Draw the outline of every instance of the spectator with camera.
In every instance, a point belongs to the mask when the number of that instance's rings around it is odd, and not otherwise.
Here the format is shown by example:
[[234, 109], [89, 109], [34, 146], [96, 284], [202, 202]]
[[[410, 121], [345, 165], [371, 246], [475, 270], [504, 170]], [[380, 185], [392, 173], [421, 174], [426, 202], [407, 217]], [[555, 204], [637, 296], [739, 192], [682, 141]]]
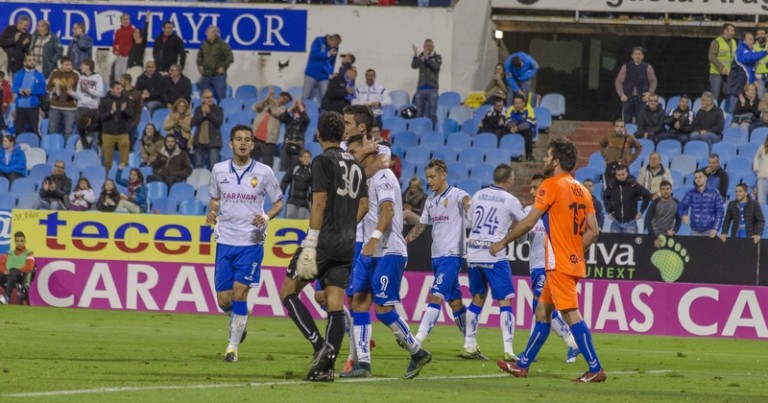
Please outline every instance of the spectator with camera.
[[304, 148], [306, 131], [310, 122], [310, 118], [306, 112], [305, 107], [301, 99], [297, 99], [294, 103], [281, 117], [281, 121], [285, 126], [285, 133], [282, 147], [280, 151], [280, 171], [288, 171], [299, 162]]
[[693, 113], [690, 108], [690, 97], [684, 94], [680, 96], [679, 102], [676, 108], [670, 112], [668, 116], [664, 119], [664, 124], [669, 127], [669, 131], [665, 134], [660, 135], [659, 140], [668, 139], [673, 139], [677, 140], [682, 144], [686, 144], [693, 129]]
[[195, 150], [195, 168], [204, 168], [207, 160], [208, 168], [212, 169], [214, 164], [220, 161], [220, 151], [223, 144], [222, 139], [221, 126], [224, 120], [224, 116], [223, 109], [214, 103], [214, 97], [211, 90], [203, 90], [201, 95], [202, 99], [201, 105], [195, 109], [191, 122], [192, 129], [195, 133], [193, 142]]

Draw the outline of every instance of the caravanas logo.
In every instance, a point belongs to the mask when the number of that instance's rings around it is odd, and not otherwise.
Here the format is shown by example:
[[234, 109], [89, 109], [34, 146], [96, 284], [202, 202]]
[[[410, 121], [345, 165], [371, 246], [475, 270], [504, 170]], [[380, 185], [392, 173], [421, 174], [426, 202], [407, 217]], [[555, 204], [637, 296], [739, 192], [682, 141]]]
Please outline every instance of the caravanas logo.
[[682, 276], [685, 266], [690, 260], [687, 250], [678, 242], [671, 238], [668, 239], [664, 236], [660, 236], [661, 248], [651, 255], [651, 262], [660, 273], [662, 278], [666, 282], [675, 282]]

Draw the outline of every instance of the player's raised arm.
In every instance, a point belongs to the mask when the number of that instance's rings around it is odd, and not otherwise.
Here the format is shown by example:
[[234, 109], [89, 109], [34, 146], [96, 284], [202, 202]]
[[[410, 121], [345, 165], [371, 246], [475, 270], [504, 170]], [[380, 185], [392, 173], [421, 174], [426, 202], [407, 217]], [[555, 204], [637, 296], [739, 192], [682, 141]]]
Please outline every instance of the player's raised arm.
[[529, 232], [535, 225], [538, 220], [543, 216], [544, 212], [535, 208], [532, 208], [528, 215], [511, 229], [501, 241], [493, 243], [489, 248], [489, 252], [493, 257], [499, 251], [506, 247], [511, 241], [516, 239]]

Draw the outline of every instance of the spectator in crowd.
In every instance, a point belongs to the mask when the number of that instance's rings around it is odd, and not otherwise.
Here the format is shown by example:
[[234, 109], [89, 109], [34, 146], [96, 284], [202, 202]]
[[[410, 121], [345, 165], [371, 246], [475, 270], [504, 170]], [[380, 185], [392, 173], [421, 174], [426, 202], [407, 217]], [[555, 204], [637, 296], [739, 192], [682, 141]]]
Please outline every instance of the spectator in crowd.
[[38, 127], [40, 115], [40, 98], [47, 94], [45, 87], [46, 83], [43, 74], [35, 69], [36, 63], [35, 59], [32, 55], [27, 55], [24, 60], [24, 69], [17, 72], [14, 76], [12, 91], [16, 95], [15, 128], [15, 133], [19, 134], [26, 131], [33, 132], [39, 136], [39, 131]]
[[305, 107], [301, 99], [297, 99], [293, 104], [281, 117], [281, 121], [285, 126], [285, 132], [283, 144], [280, 151], [280, 171], [287, 171], [292, 170], [292, 167], [298, 163], [303, 154], [306, 131], [310, 122], [310, 118], [306, 112]]
[[[768, 83], [768, 55], [756, 63], [756, 71], [755, 69], [756, 79], [755, 84], [757, 85], [758, 93], [758, 98], [762, 99], [766, 92], [766, 86]], [[768, 50], [768, 45], [766, 41], [766, 28], [757, 28], [755, 35], [755, 39], [754, 50], [759, 51], [764, 51]]]
[[311, 153], [305, 149], [300, 150], [299, 162], [291, 167], [286, 173], [282, 180], [280, 186], [283, 194], [287, 194], [287, 189], [290, 185], [291, 191], [286, 206], [286, 214], [285, 218], [292, 219], [308, 219], [312, 196], [311, 192], [312, 176], [310, 166], [312, 158]]
[[723, 217], [723, 200], [718, 191], [707, 184], [707, 175], [703, 169], [695, 171], [694, 178], [695, 187], [687, 192], [681, 201], [678, 206], [678, 214], [682, 217], [683, 223], [691, 226], [690, 236], [706, 236], [713, 238], [717, 236], [718, 229]]
[[504, 99], [497, 97], [492, 100], [493, 107], [486, 112], [478, 126], [478, 133], [483, 132], [487, 132], [496, 134], [500, 140], [505, 134], [509, 133], [509, 129], [507, 125], [508, 119], [504, 107]]
[[96, 207], [98, 211], [105, 212], [114, 212], [117, 206], [120, 201], [120, 194], [117, 190], [114, 181], [111, 179], [106, 179], [103, 185]]
[[162, 95], [164, 103], [169, 110], [178, 99], [185, 99], [188, 103], [191, 102], [192, 85], [190, 80], [182, 74], [180, 65], [173, 64], [169, 68], [167, 75], [164, 79], [164, 85]]
[[293, 100], [291, 95], [286, 92], [281, 93], [276, 99], [274, 95], [273, 88], [270, 85], [267, 98], [253, 105], [253, 109], [257, 114], [253, 122], [254, 142], [254, 147], [251, 153], [252, 158], [259, 161], [272, 168], [274, 160], [274, 155], [275, 147], [280, 133], [280, 119], [286, 110], [285, 105]]
[[136, 81], [136, 89], [141, 92], [144, 104], [148, 111], [152, 114], [158, 109], [162, 108], [165, 106], [163, 98], [163, 89], [164, 83], [163, 78], [156, 70], [156, 65], [154, 61], [146, 61], [144, 72]]
[[6, 78], [5, 71], [0, 71], [0, 92], [3, 96], [0, 96], [0, 116], [0, 129], [4, 127], [5, 123], [3, 118], [7, 111], [10, 104], [13, 100], [13, 95], [10, 83]]
[[728, 76], [730, 72], [732, 63], [736, 54], [737, 44], [734, 38], [735, 32], [735, 26], [730, 23], [725, 23], [722, 28], [721, 35], [712, 40], [709, 48], [708, 55], [710, 66], [709, 72], [710, 92], [712, 98], [717, 102], [720, 98], [721, 92]]
[[102, 130], [101, 136], [103, 149], [104, 161], [104, 165], [107, 172], [111, 169], [113, 161], [113, 152], [116, 147], [119, 152], [120, 164], [127, 164], [130, 150], [130, 140], [129, 136], [130, 124], [133, 113], [129, 104], [129, 100], [123, 94], [123, 87], [119, 82], [113, 81], [110, 85], [110, 90], [108, 94], [101, 99], [98, 112]]
[[528, 100], [532, 91], [533, 80], [539, 68], [538, 63], [529, 55], [524, 52], [520, 51], [510, 55], [506, 60], [504, 64], [504, 69], [506, 74], [507, 92], [506, 97], [507, 105], [513, 104], [513, 95], [518, 94], [522, 95]]
[[626, 132], [624, 120], [621, 118], [617, 118], [614, 123], [613, 133], [606, 136], [600, 141], [601, 153], [606, 163], [606, 170], [604, 176], [606, 184], [610, 182], [614, 177], [614, 171], [618, 165], [628, 166], [638, 158], [642, 150], [642, 144], [633, 136]]
[[302, 93], [302, 99], [306, 100], [314, 98], [319, 104], [323, 99], [328, 87], [330, 77], [333, 73], [339, 46], [341, 42], [341, 36], [337, 34], [329, 34], [314, 39], [311, 45], [307, 65], [305, 69]]
[[353, 54], [350, 53], [341, 55], [341, 65], [339, 69], [338, 74], [343, 75], [347, 70], [348, 69], [353, 66], [356, 60], [355, 56]]
[[762, 145], [758, 149], [753, 159], [753, 170], [758, 178], [756, 187], [757, 191], [757, 198], [760, 206], [766, 205], [768, 190], [768, 136]]
[[357, 72], [355, 67], [349, 67], [343, 75], [339, 74], [330, 79], [329, 83], [321, 104], [322, 111], [333, 111], [341, 113], [346, 106], [350, 105], [355, 95], [355, 81]]
[[84, 109], [78, 114], [76, 123], [80, 140], [76, 144], [76, 151], [80, 151], [84, 149], [91, 149], [93, 144], [100, 142], [100, 131], [101, 127], [97, 109]]
[[493, 105], [495, 98], [500, 98], [504, 102], [507, 96], [507, 86], [505, 76], [504, 66], [502, 63], [498, 63], [495, 67], [494, 72], [486, 89], [486, 103]]
[[669, 181], [663, 180], [660, 185], [660, 197], [653, 200], [648, 208], [645, 218], [645, 227], [651, 239], [653, 239], [655, 248], [659, 248], [663, 245], [661, 236], [672, 237], [678, 232], [682, 222], [681, 217], [678, 212], [679, 201], [672, 197], [672, 185]]
[[756, 79], [755, 70], [757, 62], [768, 55], [767, 51], [756, 51], [753, 49], [754, 39], [752, 32], [744, 32], [737, 48], [735, 63], [732, 67], [726, 83], [727, 93], [730, 97], [730, 108], [727, 112], [732, 113], [739, 97], [745, 89], [745, 85], [754, 83]]
[[434, 51], [434, 42], [430, 39], [426, 39], [424, 43], [424, 49], [420, 54], [417, 46], [413, 44], [413, 51], [414, 55], [411, 64], [411, 68], [419, 70], [417, 89], [414, 98], [418, 117], [429, 117], [435, 126], [437, 119], [436, 113], [437, 107], [439, 83], [439, 75], [442, 62], [441, 56]]
[[56, 161], [51, 174], [44, 179], [39, 193], [40, 197], [38, 204], [35, 208], [43, 210], [67, 210], [72, 181], [65, 174], [65, 165], [64, 161]]
[[[647, 207], [649, 202], [654, 196], [644, 187], [636, 182], [629, 174], [627, 165], [618, 165], [615, 171], [615, 178], [608, 185], [603, 194], [604, 204], [607, 212], [609, 216], [613, 221], [611, 225], [611, 232], [615, 233], [634, 234], [638, 233], [637, 221], [642, 217], [642, 213]], [[637, 206], [641, 199], [643, 203], [639, 212]]]
[[157, 130], [157, 129], [153, 123], [149, 123], [145, 125], [141, 138], [140, 149], [141, 166], [151, 166], [154, 161], [157, 157], [164, 146], [164, 138]]
[[660, 186], [662, 182], [667, 181], [665, 182], [673, 183], [670, 171], [661, 164], [661, 155], [656, 152], [652, 152], [649, 156], [648, 163], [641, 168], [637, 179], [639, 183], [654, 195], [660, 195], [661, 190]]
[[206, 31], [206, 39], [201, 46], [197, 56], [197, 66], [198, 70], [201, 75], [200, 86], [201, 90], [209, 89], [213, 90], [216, 99], [220, 100], [226, 97], [227, 83], [227, 70], [234, 62], [234, 57], [230, 46], [220, 38], [220, 31], [217, 26], [211, 25]]
[[120, 19], [121, 25], [115, 30], [112, 49], [112, 53], [116, 56], [116, 60], [114, 64], [113, 75], [112, 77], [118, 78], [123, 74], [127, 73], [128, 65], [128, 59], [133, 43], [133, 35], [136, 28], [131, 24], [131, 20], [129, 14], [121, 14]]
[[93, 60], [93, 39], [85, 33], [83, 23], [78, 22], [73, 25], [72, 32], [73, 38], [68, 48], [67, 55], [72, 62], [73, 68], [79, 72], [81, 63], [85, 60]]
[[180, 72], [185, 65], [186, 59], [186, 53], [183, 40], [175, 33], [175, 27], [173, 22], [167, 20], [162, 23], [162, 33], [155, 38], [153, 49], [153, 58], [157, 65], [157, 69], [162, 75], [166, 76], [173, 65], [179, 66]]
[[636, 138], [645, 138], [657, 142], [665, 133], [665, 110], [660, 106], [659, 97], [655, 94], [649, 94], [648, 97], [647, 105], [641, 107], [637, 120], [638, 131], [634, 134]]
[[26, 176], [27, 172], [26, 163], [26, 156], [20, 146], [16, 144], [15, 137], [9, 134], [2, 136], [2, 159], [0, 159], [0, 177], [5, 177], [11, 183], [17, 178]]
[[592, 198], [596, 219], [598, 224], [598, 228], [602, 230], [604, 223], [605, 219], [604, 208], [602, 202], [596, 197], [594, 193], [594, 189], [595, 185], [592, 179], [587, 178], [583, 182], [584, 187], [589, 191]]
[[680, 141], [682, 145], [688, 141], [689, 136], [693, 129], [693, 113], [690, 108], [690, 99], [688, 95], [681, 95], [677, 107], [668, 114], [663, 123], [669, 127], [669, 131], [665, 134], [661, 134], [658, 140], [669, 139], [674, 139]]
[[128, 100], [132, 113], [132, 117], [129, 123], [129, 137], [131, 146], [133, 146], [136, 136], [138, 127], [142, 118], [143, 106], [143, 98], [142, 93], [135, 88], [132, 83], [132, 76], [129, 74], [124, 74], [119, 78], [124, 90], [123, 93]]
[[729, 201], [725, 214], [724, 220], [722, 225], [720, 239], [725, 243], [728, 236], [735, 238], [751, 238], [755, 244], [759, 243], [765, 227], [765, 219], [760, 206], [753, 200], [749, 197], [747, 184], [739, 183], [736, 187], [735, 196], [735, 200]]
[[365, 73], [365, 84], [358, 86], [355, 91], [355, 95], [352, 101], [352, 105], [366, 105], [370, 107], [374, 115], [374, 126], [380, 129], [383, 127], [382, 120], [382, 108], [393, 104], [388, 91], [383, 85], [376, 84], [376, 72], [372, 69], [368, 69]]
[[48, 133], [62, 133], [67, 140], [72, 134], [75, 124], [77, 109], [77, 99], [71, 93], [78, 88], [80, 76], [77, 72], [73, 71], [72, 61], [66, 56], [61, 58], [60, 63], [60, 67], [52, 72], [49, 77], [46, 89], [50, 95], [49, 124]]
[[137, 168], [130, 169], [129, 177], [127, 181], [122, 177], [122, 172], [126, 165], [121, 163], [116, 174], [115, 179], [117, 183], [127, 188], [127, 194], [120, 193], [120, 199], [115, 210], [117, 212], [125, 212], [135, 214], [142, 213], [147, 210], [147, 195], [148, 191], [147, 187], [144, 183], [144, 178], [142, 172]]
[[708, 166], [704, 168], [704, 171], [707, 176], [707, 182], [709, 187], [718, 190], [724, 201], [726, 198], [727, 192], [729, 188], [729, 174], [720, 166], [719, 155], [714, 153], [709, 155]]
[[649, 95], [655, 93], [657, 85], [657, 79], [653, 67], [644, 61], [644, 52], [642, 47], [635, 47], [632, 51], [631, 60], [623, 65], [620, 70], [615, 81], [615, 89], [621, 100], [623, 106], [622, 110], [625, 123], [632, 123], [637, 117], [644, 103], [648, 101]]
[[424, 191], [424, 186], [420, 178], [416, 177], [411, 177], [408, 188], [404, 191], [402, 196], [403, 212], [403, 216], [404, 224], [409, 225], [418, 225], [424, 208], [427, 197], [426, 193]]
[[78, 181], [76, 188], [72, 192], [69, 197], [70, 203], [69, 209], [75, 211], [88, 211], [96, 201], [96, 197], [88, 178], [82, 177]]
[[77, 111], [78, 117], [88, 110], [97, 111], [100, 100], [104, 93], [104, 82], [102, 76], [95, 73], [95, 63], [91, 59], [86, 59], [81, 62], [80, 67], [81, 73], [78, 81], [78, 85], [74, 91], [70, 90], [69, 95], [73, 96], [77, 101]]
[[754, 83], [745, 85], [743, 91], [739, 94], [733, 110], [733, 115], [731, 127], [740, 127], [745, 130], [750, 131], [753, 125], [757, 124], [757, 127], [761, 125], [759, 105], [760, 101], [757, 96], [758, 91], [757, 84]]
[[174, 104], [164, 122], [163, 127], [167, 136], [171, 135], [176, 137], [178, 147], [183, 151], [189, 154], [193, 146], [191, 128], [192, 113], [187, 100], [180, 97]]
[[29, 50], [29, 54], [35, 57], [37, 69], [42, 72], [47, 79], [56, 67], [63, 54], [63, 47], [58, 36], [50, 32], [50, 23], [46, 20], [40, 20], [37, 25], [37, 29], [32, 38]]
[[[33, 271], [35, 267], [35, 259], [32, 251], [28, 250], [25, 244], [26, 241], [24, 232], [18, 231], [14, 233], [15, 249], [9, 250], [6, 255], [0, 256], [0, 278], [2, 278], [2, 283], [4, 287], [4, 292], [0, 297], [0, 304], [7, 304], [10, 302], [12, 290], [17, 288], [17, 284], [26, 281], [25, 276]], [[23, 303], [20, 300], [18, 304]]]
[[200, 106], [196, 108], [191, 121], [191, 125], [195, 133], [194, 139], [195, 157], [195, 167], [202, 168], [206, 166], [206, 159], [208, 168], [212, 169], [214, 164], [219, 162], [222, 143], [222, 134], [220, 129], [224, 119], [223, 109], [215, 104], [211, 89], [202, 91], [202, 102]]
[[[147, 32], [149, 24], [147, 22], [142, 29], [134, 29], [132, 36], [132, 46], [128, 56], [126, 73], [131, 75], [132, 79], [135, 81], [143, 72], [144, 60], [144, 56], [147, 44]], [[121, 75], [115, 74], [115, 79], [120, 80]], [[148, 14], [147, 19], [151, 18]]]
[[704, 92], [701, 97], [701, 107], [696, 113], [693, 122], [693, 130], [689, 140], [701, 140], [706, 141], [709, 145], [721, 141], [723, 129], [725, 124], [723, 111], [714, 103], [712, 92]]
[[187, 153], [180, 150], [176, 144], [176, 138], [173, 136], [165, 136], [165, 147], [162, 148], [159, 155], [152, 164], [153, 174], [149, 176], [148, 181], [161, 181], [167, 184], [169, 188], [175, 183], [185, 181], [190, 175], [192, 171], [192, 167]]
[[25, 60], [25, 56], [29, 51], [32, 37], [28, 31], [30, 23], [29, 17], [25, 15], [20, 15], [17, 19], [15, 24], [7, 26], [0, 35], [0, 46], [4, 51], [7, 57], [7, 69], [10, 75], [9, 78], [13, 78], [13, 75], [24, 68]]
[[507, 111], [507, 125], [509, 133], [518, 134], [522, 135], [524, 139], [524, 146], [527, 161], [534, 161], [533, 152], [533, 143], [534, 133], [536, 129], [536, 118], [532, 107], [526, 103], [525, 97], [518, 93], [513, 95], [513, 99], [512, 106]]

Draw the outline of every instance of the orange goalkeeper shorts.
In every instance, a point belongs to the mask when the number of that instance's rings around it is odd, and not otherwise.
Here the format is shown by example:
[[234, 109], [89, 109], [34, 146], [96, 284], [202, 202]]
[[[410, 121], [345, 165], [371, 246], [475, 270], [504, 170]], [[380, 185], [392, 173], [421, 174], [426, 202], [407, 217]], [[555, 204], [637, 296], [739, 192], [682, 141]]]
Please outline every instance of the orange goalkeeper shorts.
[[555, 309], [562, 311], [572, 309], [578, 309], [578, 304], [577, 285], [579, 278], [554, 270], [547, 270], [545, 276], [546, 278], [539, 301], [541, 303], [554, 305]]

